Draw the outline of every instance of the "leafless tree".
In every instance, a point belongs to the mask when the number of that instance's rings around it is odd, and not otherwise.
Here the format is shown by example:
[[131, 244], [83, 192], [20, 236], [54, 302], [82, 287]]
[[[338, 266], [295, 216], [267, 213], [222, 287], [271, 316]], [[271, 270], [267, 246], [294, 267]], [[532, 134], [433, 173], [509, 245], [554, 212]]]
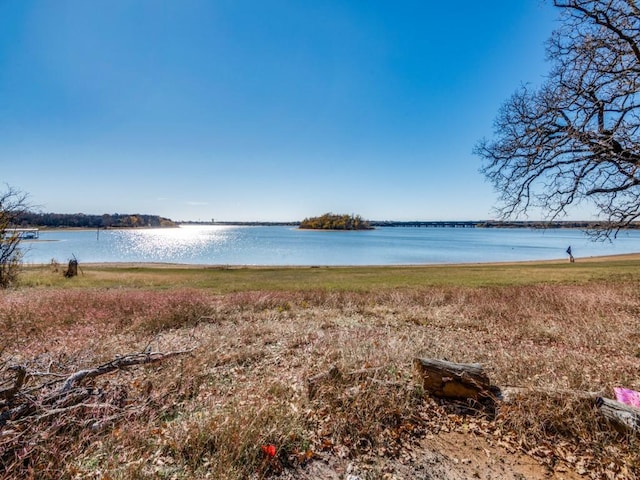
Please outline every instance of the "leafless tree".
[[0, 193], [0, 288], [5, 288], [11, 285], [15, 281], [22, 258], [22, 253], [19, 247], [21, 240], [21, 236], [14, 229], [17, 225], [16, 221], [20, 214], [27, 210], [28, 206], [27, 200], [28, 195], [12, 187], [7, 185], [5, 191]]
[[499, 211], [503, 218], [516, 217], [538, 208], [551, 220], [564, 216], [569, 206], [584, 202], [593, 202], [601, 220], [594, 233], [610, 237], [640, 218], [640, 8], [635, 0], [555, 0], [553, 5], [561, 10], [561, 26], [554, 32], [547, 45], [547, 52], [552, 68], [544, 84], [538, 89], [522, 87], [503, 105], [495, 121], [494, 139], [480, 141], [473, 151], [484, 160], [482, 171], [500, 194], [501, 206]]

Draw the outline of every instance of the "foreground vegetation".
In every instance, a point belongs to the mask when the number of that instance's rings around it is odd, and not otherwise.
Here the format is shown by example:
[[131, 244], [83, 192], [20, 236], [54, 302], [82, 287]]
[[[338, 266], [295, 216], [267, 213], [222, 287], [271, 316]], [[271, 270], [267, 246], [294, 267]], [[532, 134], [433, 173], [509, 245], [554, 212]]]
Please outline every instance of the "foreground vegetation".
[[[540, 392], [600, 391], [610, 396], [614, 385], [640, 390], [640, 303], [638, 259], [597, 262], [443, 267], [241, 269], [82, 267], [81, 276], [67, 280], [52, 269], [34, 268], [24, 273], [22, 287], [0, 295], [3, 372], [9, 385], [13, 377], [8, 366], [23, 365], [33, 374], [24, 388], [32, 388], [132, 352], [195, 350], [165, 362], [116, 372], [88, 381], [92, 395], [63, 416], [41, 411], [32, 422], [7, 422], [0, 438], [0, 476], [12, 478], [262, 478], [299, 468], [298, 478], [314, 464], [331, 458], [360, 465], [360, 478], [377, 478], [415, 460], [406, 454], [426, 436], [452, 430], [485, 437], [508, 448], [525, 452], [549, 467], [582, 472], [589, 478], [637, 478], [640, 474], [640, 450], [634, 434], [620, 433], [601, 421], [591, 401], [570, 394], [552, 395]], [[528, 388], [533, 392], [495, 410], [436, 401], [424, 396], [410, 366], [415, 355], [485, 364], [496, 384]], [[310, 396], [306, 379], [336, 370], [343, 375], [329, 375]]]

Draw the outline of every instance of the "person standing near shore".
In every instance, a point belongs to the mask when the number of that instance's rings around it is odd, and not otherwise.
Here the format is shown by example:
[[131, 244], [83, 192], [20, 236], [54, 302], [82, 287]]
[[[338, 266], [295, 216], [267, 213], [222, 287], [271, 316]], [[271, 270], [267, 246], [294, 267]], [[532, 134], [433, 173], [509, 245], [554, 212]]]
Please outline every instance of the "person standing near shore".
[[570, 263], [573, 263], [575, 260], [572, 254], [572, 250], [570, 245], [565, 252], [569, 255], [569, 259]]

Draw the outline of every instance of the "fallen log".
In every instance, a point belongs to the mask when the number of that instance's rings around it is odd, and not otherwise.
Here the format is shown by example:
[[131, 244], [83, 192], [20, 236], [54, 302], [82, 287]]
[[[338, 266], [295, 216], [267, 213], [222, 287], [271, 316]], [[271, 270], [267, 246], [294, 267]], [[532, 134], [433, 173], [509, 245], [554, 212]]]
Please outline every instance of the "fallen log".
[[493, 395], [489, 378], [484, 372], [482, 365], [477, 363], [470, 364], [456, 363], [440, 360], [420, 358], [414, 358], [414, 367], [422, 378], [425, 392], [436, 397], [456, 399], [477, 399], [481, 397], [492, 397]]
[[640, 409], [614, 400], [602, 397], [598, 397], [596, 400], [596, 405], [600, 413], [619, 430], [634, 431], [640, 431]]
[[421, 358], [414, 358], [414, 364], [415, 368], [422, 379], [425, 393], [436, 397], [450, 399], [474, 399], [487, 398], [493, 401], [498, 400], [504, 403], [511, 403], [515, 397], [533, 394], [543, 394], [553, 396], [565, 396], [586, 399], [594, 399], [597, 407], [601, 415], [620, 431], [627, 431], [640, 432], [640, 408], [600, 396], [603, 392], [592, 392], [568, 389], [557, 389], [506, 387], [501, 388], [492, 385], [481, 364], [477, 363], [467, 364], [450, 362], [441, 360]]

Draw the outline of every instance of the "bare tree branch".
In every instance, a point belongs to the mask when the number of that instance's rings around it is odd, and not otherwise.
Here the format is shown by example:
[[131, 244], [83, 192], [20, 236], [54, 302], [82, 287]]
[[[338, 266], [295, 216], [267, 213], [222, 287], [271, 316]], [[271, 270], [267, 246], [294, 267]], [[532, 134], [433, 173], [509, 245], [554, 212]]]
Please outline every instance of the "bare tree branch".
[[91, 405], [91, 408], [98, 408], [100, 404], [95, 403], [87, 404], [86, 400], [97, 395], [94, 387], [82, 387], [81, 384], [102, 375], [134, 366], [155, 363], [181, 355], [193, 352], [193, 349], [172, 351], [164, 353], [151, 351], [120, 356], [111, 361], [93, 368], [81, 370], [66, 376], [60, 377], [29, 389], [22, 389], [29, 372], [22, 366], [8, 368], [18, 372], [14, 384], [11, 388], [0, 391], [0, 400], [5, 400], [0, 405], [0, 428], [4, 427], [7, 423], [28, 420], [37, 421], [65, 413], [82, 405]]
[[82, 370], [75, 373], [68, 377], [60, 389], [60, 393], [67, 392], [73, 387], [84, 380], [89, 379], [108, 373], [131, 366], [145, 364], [153, 363], [183, 354], [192, 352], [193, 349], [165, 353], [155, 352], [132, 354], [117, 358], [112, 361], [91, 369]]
[[532, 209], [539, 209], [550, 219], [564, 214], [569, 206], [582, 202], [593, 203], [600, 215], [599, 233], [608, 235], [628, 226], [637, 218], [640, 182], [640, 18], [636, 2], [629, 0], [554, 0], [553, 5], [561, 10], [562, 26], [553, 33], [547, 47], [552, 69], [547, 81], [541, 88], [534, 91], [522, 86], [501, 108], [495, 122], [493, 140], [481, 140], [473, 151], [485, 161], [482, 171], [500, 194], [500, 214], [504, 217], [523, 215]]
[[22, 239], [19, 233], [15, 231], [18, 217], [28, 209], [28, 195], [6, 184], [4, 192], [0, 192], [0, 288], [7, 287], [12, 284], [16, 277], [18, 268], [22, 257], [19, 246]]

